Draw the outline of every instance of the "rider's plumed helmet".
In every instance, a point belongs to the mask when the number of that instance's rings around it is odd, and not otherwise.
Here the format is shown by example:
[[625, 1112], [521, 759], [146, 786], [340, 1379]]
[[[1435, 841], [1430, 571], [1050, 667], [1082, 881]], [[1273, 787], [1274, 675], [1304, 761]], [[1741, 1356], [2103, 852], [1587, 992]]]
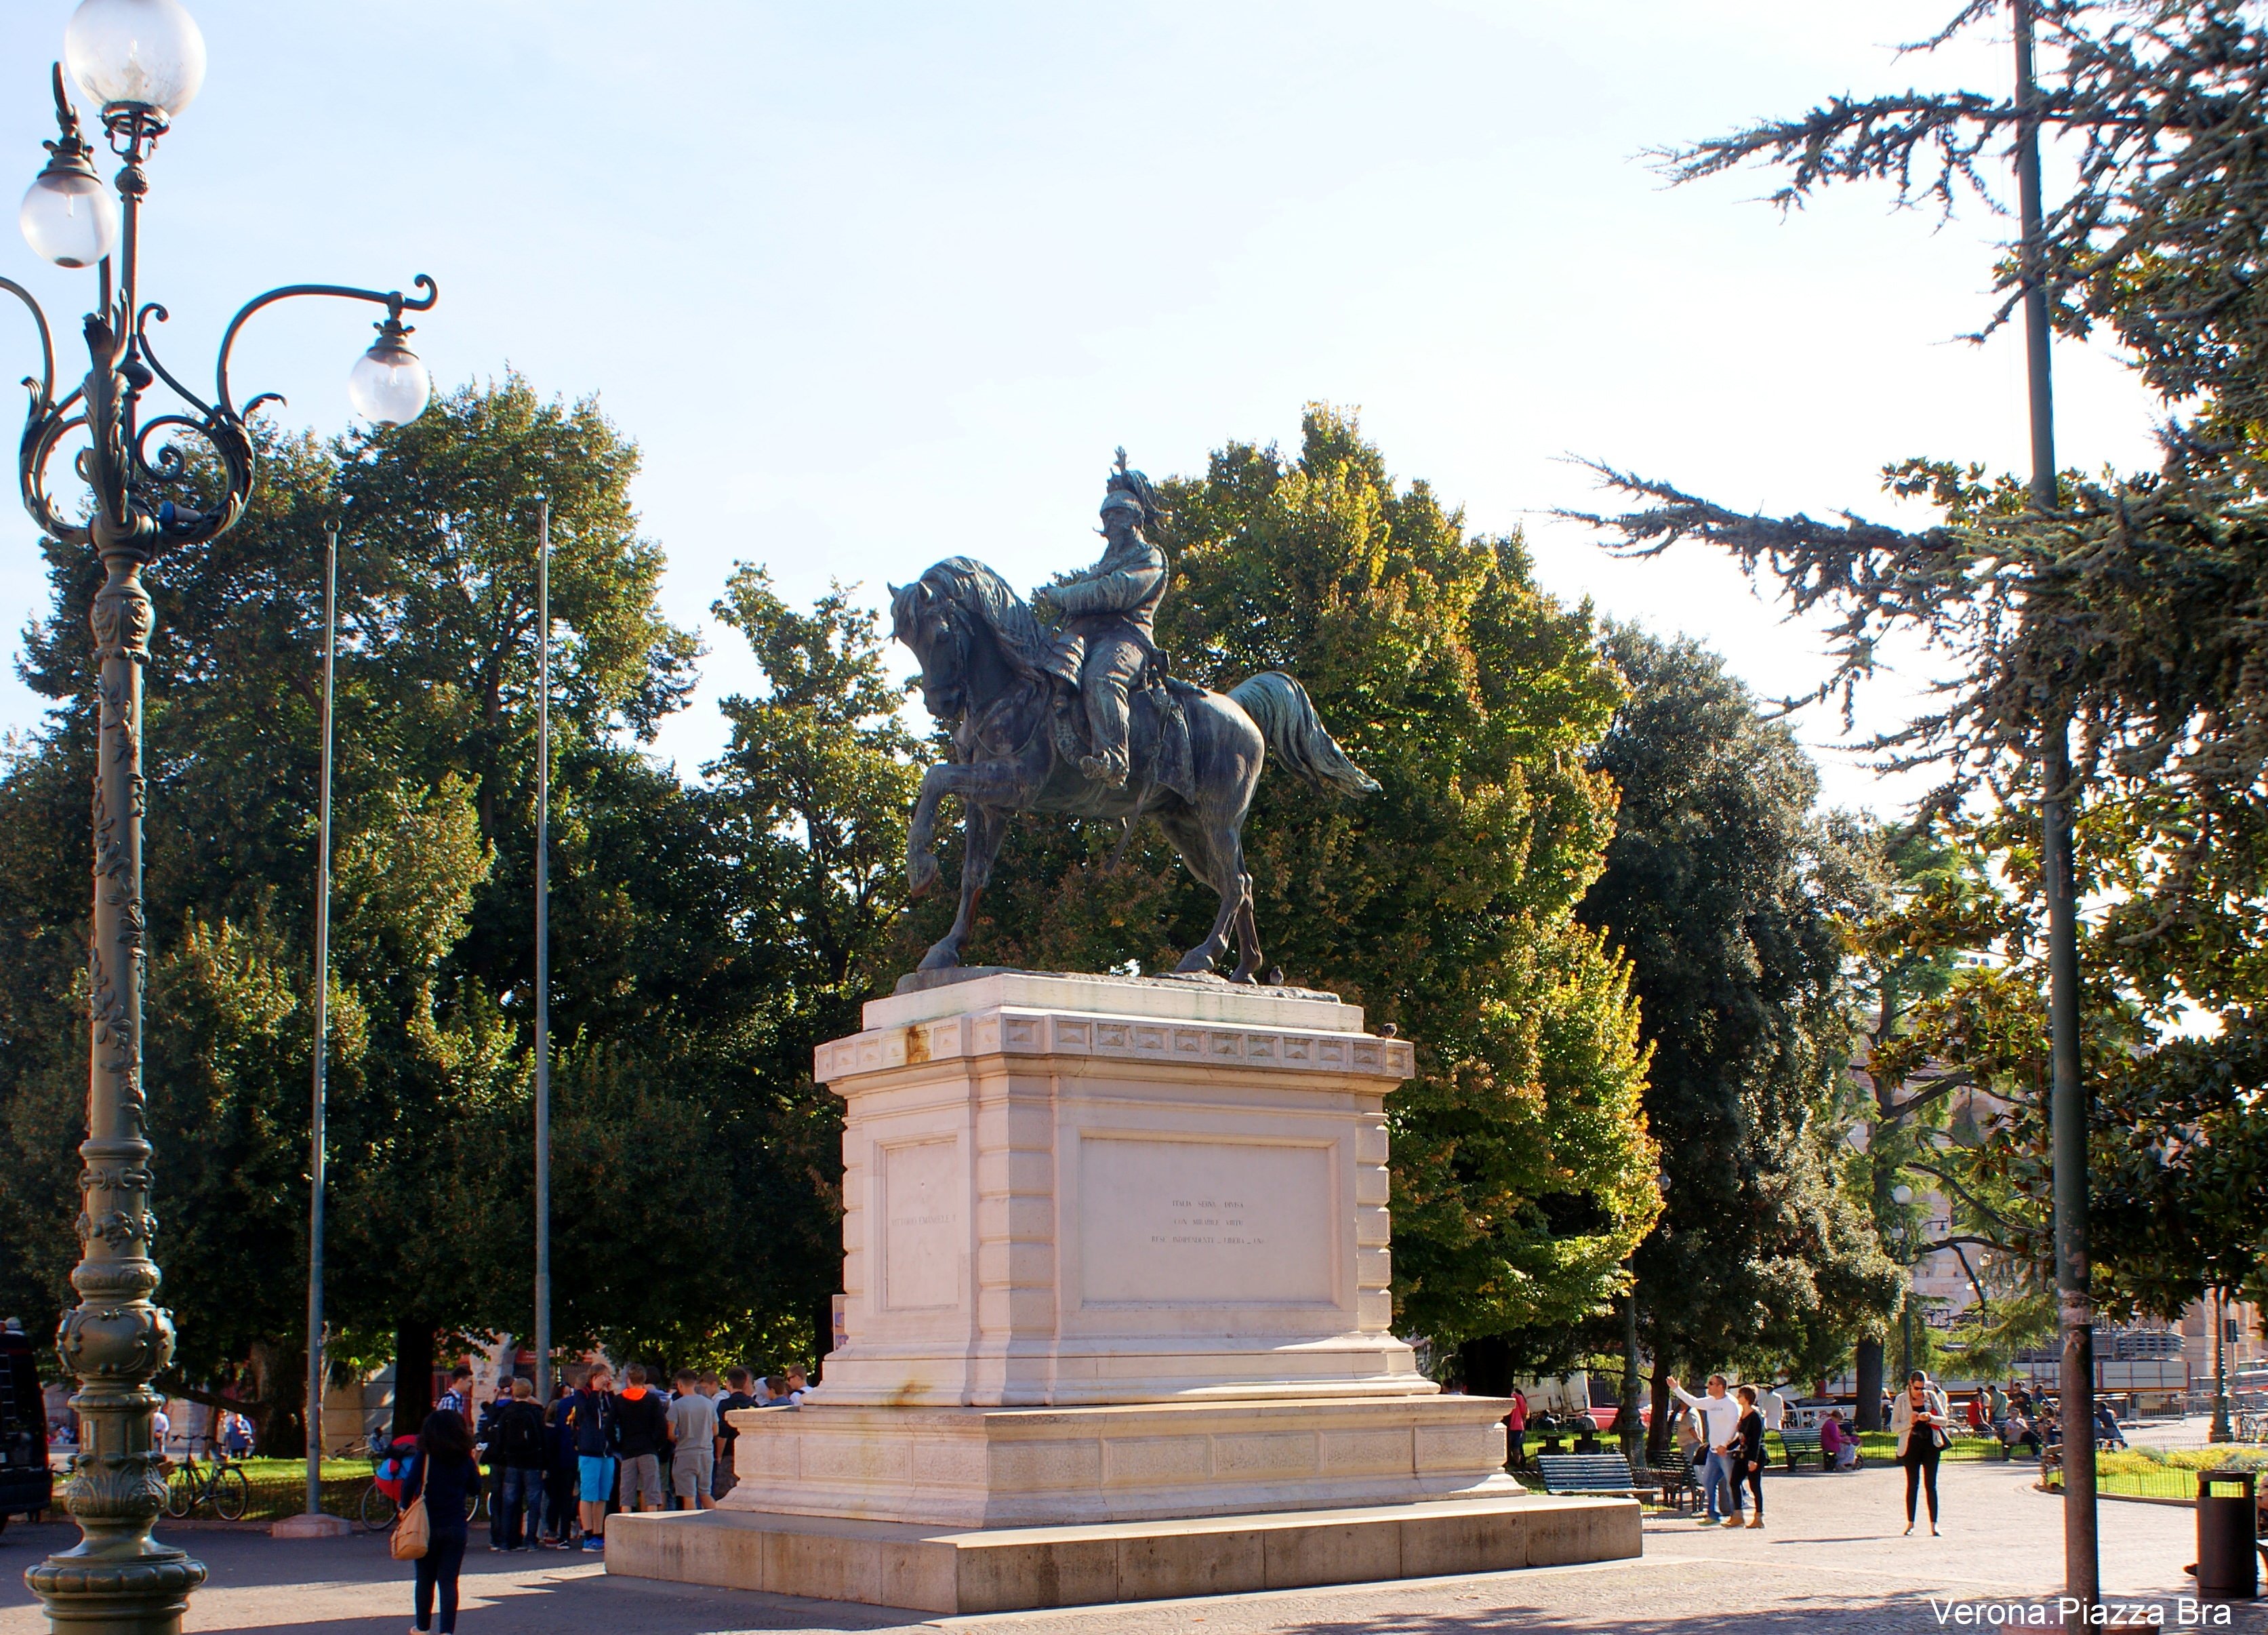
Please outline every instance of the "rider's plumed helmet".
[[1149, 527], [1162, 519], [1163, 510], [1145, 474], [1128, 468], [1126, 453], [1122, 446], [1116, 452], [1116, 468], [1109, 475], [1100, 512], [1106, 517], [1114, 511], [1128, 512], [1138, 527]]

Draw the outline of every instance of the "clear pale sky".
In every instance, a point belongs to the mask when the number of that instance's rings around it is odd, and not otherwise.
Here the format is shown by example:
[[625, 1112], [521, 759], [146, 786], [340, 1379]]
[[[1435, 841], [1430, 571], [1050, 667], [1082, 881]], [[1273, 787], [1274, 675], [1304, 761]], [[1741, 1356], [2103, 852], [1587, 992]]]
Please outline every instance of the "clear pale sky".
[[[1894, 513], [1877, 476], [1888, 459], [1931, 453], [2019, 468], [2025, 453], [2018, 344], [1958, 342], [1984, 312], [1993, 222], [1978, 210], [1945, 227], [1859, 188], [1784, 221], [1755, 176], [1666, 191], [1641, 154], [1850, 89], [2007, 81], [2006, 48], [1900, 62], [1889, 48], [1938, 26], [1955, 1], [1488, 2], [773, 5], [740, 0], [395, 0], [385, 6], [190, 0], [211, 54], [206, 86], [158, 153], [145, 229], [144, 291], [170, 307], [167, 361], [202, 374], [226, 317], [252, 292], [302, 278], [394, 286], [428, 271], [444, 293], [415, 339], [442, 387], [516, 367], [545, 394], [593, 394], [645, 454], [636, 502], [671, 561], [666, 607], [710, 640], [702, 694], [659, 743], [690, 773], [723, 741], [714, 699], [752, 681], [745, 650], [705, 613], [736, 560], [764, 562], [792, 596], [908, 578], [945, 555], [976, 554], [1022, 583], [1094, 555], [1093, 513], [1114, 445], [1154, 475], [1192, 471], [1226, 438], [1293, 439], [1305, 401], [1354, 405], [1398, 475], [1427, 477], [1482, 532], [1528, 527], [1544, 585], [1616, 616], [1706, 638], [1764, 693], [1806, 689], [1823, 671], [1816, 637], [1755, 596], [1729, 561], [1697, 548], [1652, 563], [1616, 563], [1549, 510], [1597, 502], [1570, 454], [1595, 455], [1747, 506]], [[238, 348], [238, 387], [287, 392], [286, 420], [336, 431], [369, 313], [309, 302], [264, 315]], [[2110, 357], [2058, 348], [2063, 462], [2149, 464], [2152, 405]], [[0, 12], [0, 149], [28, 183], [51, 128], [45, 83], [69, 0], [11, 0]], [[11, 658], [42, 589], [30, 527], [12, 506], [0, 516], [0, 626]], [[71, 343], [92, 279], [44, 266], [11, 234], [0, 269], [35, 289]], [[1823, 756], [1830, 800], [1888, 807], [1897, 792], [1848, 758]], [[33, 367], [28, 322], [0, 312], [0, 371]], [[0, 729], [39, 718], [11, 666], [0, 685]]]

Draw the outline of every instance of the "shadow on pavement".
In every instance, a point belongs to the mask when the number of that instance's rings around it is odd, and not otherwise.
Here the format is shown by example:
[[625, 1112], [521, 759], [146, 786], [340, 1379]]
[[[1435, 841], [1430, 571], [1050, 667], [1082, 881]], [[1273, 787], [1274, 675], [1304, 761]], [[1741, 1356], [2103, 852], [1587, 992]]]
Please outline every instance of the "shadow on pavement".
[[[1620, 1606], [1610, 1613], [1537, 1604], [1511, 1594], [1465, 1612], [1430, 1609], [1284, 1624], [1280, 1635], [1499, 1635], [1505, 1631], [1673, 1631], [1678, 1635], [1874, 1635], [1962, 1628], [2025, 1627], [2026, 1619], [1947, 1616], [1950, 1604], [1941, 1593], [1935, 1602], [1920, 1592], [1870, 1597], [1840, 1590], [1787, 1599], [1773, 1608], [1728, 1607], [1720, 1611], [1696, 1609], [1689, 1604], [1665, 1608], [1656, 1615]], [[2228, 1622], [2189, 1625], [2250, 1635], [2268, 1630], [2268, 1603], [2232, 1604]], [[2160, 1600], [2161, 1619], [2139, 1618], [2139, 1627], [2179, 1628], [2175, 1603]], [[1989, 1598], [1995, 1606], [2029, 1606], [2034, 1597]], [[2046, 1601], [2047, 1627], [2056, 1627], [2052, 1598]]]
[[[476, 1530], [460, 1583], [468, 1604], [459, 1617], [461, 1635], [562, 1635], [562, 1631], [607, 1631], [629, 1635], [711, 1635], [745, 1631], [870, 1631], [919, 1621], [921, 1614], [606, 1576], [597, 1557], [565, 1551], [503, 1555], [490, 1553]], [[400, 1635], [411, 1623], [411, 1564], [391, 1561], [382, 1535], [357, 1534], [338, 1541], [279, 1541], [257, 1532], [173, 1529], [158, 1536], [206, 1564], [211, 1575], [192, 1604], [189, 1628], [215, 1634], [307, 1629], [330, 1635]], [[0, 1631], [44, 1630], [21, 1572], [77, 1538], [73, 1528], [12, 1526], [0, 1538]]]

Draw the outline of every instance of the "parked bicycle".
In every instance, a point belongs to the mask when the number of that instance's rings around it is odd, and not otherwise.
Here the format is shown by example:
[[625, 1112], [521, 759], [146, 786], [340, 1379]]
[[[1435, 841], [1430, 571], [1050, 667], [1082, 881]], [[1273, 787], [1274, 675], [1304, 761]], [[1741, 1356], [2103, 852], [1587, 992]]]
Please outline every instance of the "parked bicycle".
[[[393, 1442], [378, 1433], [368, 1439], [375, 1467], [372, 1480], [361, 1495], [357, 1506], [358, 1523], [365, 1531], [380, 1532], [390, 1530], [400, 1514], [400, 1491], [409, 1460], [415, 1454], [415, 1438], [405, 1437]], [[468, 1493], [468, 1521], [478, 1520], [486, 1503], [484, 1492]]]
[[359, 1525], [366, 1531], [380, 1532], [390, 1530], [399, 1515], [399, 1505], [394, 1494], [374, 1477], [362, 1493], [358, 1506]]
[[240, 1520], [248, 1506], [248, 1481], [223, 1448], [215, 1447], [210, 1466], [200, 1462], [193, 1452], [173, 1472], [167, 1483], [165, 1508], [167, 1514], [177, 1519], [187, 1517], [201, 1505], [209, 1505], [214, 1515], [224, 1521]]

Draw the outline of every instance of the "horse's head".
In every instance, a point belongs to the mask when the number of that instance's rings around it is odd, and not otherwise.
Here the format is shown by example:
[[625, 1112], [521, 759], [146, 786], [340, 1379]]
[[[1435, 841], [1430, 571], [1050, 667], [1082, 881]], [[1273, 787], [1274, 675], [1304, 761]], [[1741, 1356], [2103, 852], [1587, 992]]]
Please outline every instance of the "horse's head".
[[919, 681], [925, 708], [933, 718], [948, 723], [959, 720], [968, 711], [968, 629], [966, 613], [925, 576], [903, 587], [890, 586], [894, 637], [908, 647], [922, 667]]

